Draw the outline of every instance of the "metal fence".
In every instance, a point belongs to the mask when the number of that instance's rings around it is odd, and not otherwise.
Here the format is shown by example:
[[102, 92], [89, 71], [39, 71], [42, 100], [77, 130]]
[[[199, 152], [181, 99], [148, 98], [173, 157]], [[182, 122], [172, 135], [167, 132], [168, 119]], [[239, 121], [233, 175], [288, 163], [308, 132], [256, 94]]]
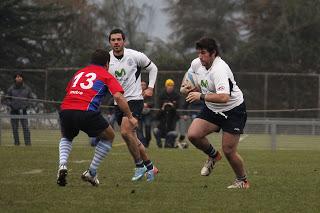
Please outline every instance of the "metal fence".
[[[248, 119], [244, 134], [242, 135], [240, 145], [246, 149], [268, 149], [272, 150], [287, 149], [293, 149], [320, 150], [320, 119], [276, 119], [256, 118], [254, 119]], [[60, 138], [58, 115], [58, 113], [26, 115], [12, 115], [0, 113], [0, 145], [13, 145], [13, 137], [10, 123], [10, 119], [15, 118], [19, 119], [22, 118], [28, 119], [31, 133], [31, 141], [36, 141], [36, 145], [46, 145], [53, 142], [58, 142]], [[76, 139], [87, 143], [88, 138], [86, 136]], [[21, 126], [20, 128], [20, 138], [23, 140]]]
[[[250, 72], [234, 72], [235, 78], [237, 82], [244, 94], [249, 115], [249, 117], [265, 117], [308, 118], [316, 118], [320, 119], [320, 74], [286, 73], [280, 73], [272, 72], [268, 73]], [[58, 107], [59, 100], [61, 101], [65, 93], [65, 86], [73, 74], [78, 68], [57, 68], [35, 69], [27, 69], [23, 70], [27, 84], [32, 88], [38, 99], [42, 100], [47, 112], [54, 112]], [[158, 76], [157, 82], [155, 90], [154, 101], [158, 108], [158, 96], [164, 88], [164, 83], [166, 79], [171, 78], [176, 82], [176, 89], [178, 90], [185, 71], [168, 71], [160, 70]], [[0, 69], [0, 93], [4, 93], [13, 81], [12, 76], [16, 69]], [[142, 72], [142, 79], [147, 79], [148, 73]], [[49, 108], [46, 103], [50, 102]]]

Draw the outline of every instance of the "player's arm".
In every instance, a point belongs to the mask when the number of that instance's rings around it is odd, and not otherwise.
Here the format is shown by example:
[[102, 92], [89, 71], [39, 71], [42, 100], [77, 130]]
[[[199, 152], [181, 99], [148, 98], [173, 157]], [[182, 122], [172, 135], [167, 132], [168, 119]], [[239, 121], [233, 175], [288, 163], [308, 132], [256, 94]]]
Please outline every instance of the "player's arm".
[[133, 117], [132, 113], [125, 98], [123, 96], [121, 92], [117, 92], [113, 94], [114, 99], [117, 103], [121, 111], [128, 117], [129, 121], [134, 127], [138, 127], [138, 123], [137, 119]]
[[149, 78], [148, 83], [149, 81], [148, 87], [147, 89], [143, 91], [143, 96], [146, 97], [150, 97], [153, 95], [153, 91], [156, 81], [158, 72], [158, 68], [157, 67], [144, 53], [138, 52], [136, 56], [136, 58], [138, 66], [140, 66], [149, 73]]
[[214, 77], [210, 75], [211, 80], [214, 81], [214, 82], [216, 93], [202, 94], [198, 92], [190, 92], [187, 97], [186, 100], [191, 103], [197, 100], [200, 100], [208, 102], [219, 103], [226, 103], [230, 100], [229, 85], [228, 77], [225, 73], [225, 72], [219, 70], [219, 71], [218, 75], [217, 72]]
[[154, 87], [157, 77], [158, 69], [156, 65], [152, 62], [150, 60], [150, 64], [146, 67], [145, 66], [145, 70], [149, 73], [149, 82], [148, 87], [147, 89], [143, 91], [143, 96], [146, 97], [151, 97], [153, 95], [153, 91]]
[[186, 95], [190, 92], [196, 90], [195, 86], [194, 86], [188, 78], [188, 72], [193, 72], [189, 69], [185, 74], [182, 81], [180, 88], [180, 92], [181, 94]]
[[190, 92], [186, 98], [186, 101], [190, 103], [194, 102], [195, 101], [200, 100], [208, 102], [219, 103], [227, 103], [229, 100], [231, 95], [223, 93], [217, 94], [218, 93], [203, 94], [199, 92]]

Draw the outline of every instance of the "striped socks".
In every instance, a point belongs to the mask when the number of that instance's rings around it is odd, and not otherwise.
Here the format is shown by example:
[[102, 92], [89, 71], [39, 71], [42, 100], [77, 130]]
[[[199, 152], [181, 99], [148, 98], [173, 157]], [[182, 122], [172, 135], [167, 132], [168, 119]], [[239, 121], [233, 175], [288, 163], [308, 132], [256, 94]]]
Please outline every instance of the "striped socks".
[[67, 163], [68, 158], [72, 148], [72, 141], [70, 141], [66, 138], [61, 138], [59, 145], [59, 165], [66, 165]]
[[112, 147], [112, 143], [109, 141], [104, 140], [100, 140], [95, 149], [95, 153], [92, 161], [89, 168], [90, 174], [93, 176], [95, 176], [98, 168], [100, 164], [104, 158], [108, 153], [111, 149]]
[[210, 144], [209, 148], [205, 151], [203, 152], [206, 154], [210, 157], [214, 159], [216, 157], [217, 153], [217, 152], [211, 144]]

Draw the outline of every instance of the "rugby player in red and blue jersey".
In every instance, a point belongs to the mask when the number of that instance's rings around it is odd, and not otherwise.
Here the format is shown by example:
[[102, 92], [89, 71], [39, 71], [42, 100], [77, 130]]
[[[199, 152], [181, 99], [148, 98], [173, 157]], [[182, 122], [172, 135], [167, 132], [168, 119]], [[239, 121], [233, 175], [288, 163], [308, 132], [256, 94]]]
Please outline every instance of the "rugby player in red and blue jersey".
[[82, 174], [81, 178], [95, 186], [99, 186], [99, 181], [97, 178], [97, 170], [103, 159], [111, 149], [113, 140], [115, 135], [113, 129], [100, 113], [99, 107], [104, 96], [109, 92], [113, 95], [114, 99], [120, 108], [129, 120], [133, 128], [137, 128], [137, 120], [133, 117], [126, 100], [123, 96], [124, 91], [118, 82], [108, 71], [110, 56], [108, 52], [99, 48], [92, 55], [90, 65], [76, 72], [69, 83], [66, 89], [66, 95], [61, 105], [61, 112], [59, 113], [62, 137], [59, 146], [59, 167], [57, 177], [57, 184], [64, 187], [67, 183], [66, 179], [67, 173], [67, 162], [72, 146], [72, 141], [78, 134], [80, 130], [84, 132], [90, 137], [98, 137], [100, 140], [96, 147], [93, 159], [88, 169]]

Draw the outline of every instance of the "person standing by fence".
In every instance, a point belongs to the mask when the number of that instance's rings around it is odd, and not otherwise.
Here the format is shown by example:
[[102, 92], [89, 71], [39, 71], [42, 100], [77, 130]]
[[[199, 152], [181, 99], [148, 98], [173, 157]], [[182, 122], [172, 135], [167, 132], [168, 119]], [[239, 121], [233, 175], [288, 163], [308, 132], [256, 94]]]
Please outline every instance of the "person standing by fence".
[[23, 129], [24, 141], [26, 146], [30, 146], [31, 144], [30, 132], [29, 128], [28, 119], [22, 116], [27, 115], [27, 109], [30, 105], [29, 99], [35, 98], [29, 86], [24, 83], [24, 78], [22, 72], [16, 72], [13, 77], [14, 77], [14, 83], [9, 87], [7, 91], [6, 102], [10, 109], [10, 114], [12, 115], [11, 122], [12, 129], [14, 141], [14, 145], [18, 146], [20, 144], [18, 128], [19, 128], [19, 120]]

